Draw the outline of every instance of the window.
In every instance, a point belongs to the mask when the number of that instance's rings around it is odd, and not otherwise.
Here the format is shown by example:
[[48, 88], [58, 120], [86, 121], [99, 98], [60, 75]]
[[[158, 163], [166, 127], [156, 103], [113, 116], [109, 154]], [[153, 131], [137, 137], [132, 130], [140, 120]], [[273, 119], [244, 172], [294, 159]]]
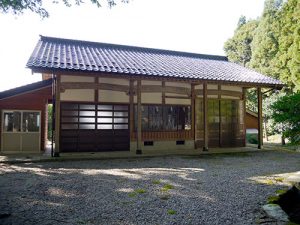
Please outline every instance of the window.
[[20, 132], [21, 130], [21, 112], [14, 111], [12, 112], [4, 112], [4, 118], [3, 131], [6, 132]]
[[[163, 131], [190, 130], [191, 128], [191, 110], [190, 106], [180, 106], [168, 105], [164, 106], [160, 105], [141, 105], [142, 123], [142, 131]], [[135, 129], [137, 129], [137, 106], [135, 106]]]
[[40, 130], [40, 125], [41, 121], [39, 112], [21, 111], [13, 111], [7, 112], [7, 111], [3, 113], [4, 118], [3, 125], [3, 131], [6, 132], [39, 132]]
[[38, 112], [23, 112], [23, 122], [22, 131], [25, 132], [39, 132], [40, 124], [40, 113]]

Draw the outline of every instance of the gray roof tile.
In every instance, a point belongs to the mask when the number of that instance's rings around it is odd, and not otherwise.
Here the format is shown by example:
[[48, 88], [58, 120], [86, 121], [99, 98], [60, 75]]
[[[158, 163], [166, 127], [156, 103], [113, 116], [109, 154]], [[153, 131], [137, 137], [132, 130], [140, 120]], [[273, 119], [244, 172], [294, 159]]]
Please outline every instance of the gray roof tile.
[[27, 63], [27, 67], [31, 68], [33, 71], [41, 69], [50, 71], [54, 69], [61, 70], [116, 73], [120, 74], [150, 76], [160, 76], [187, 79], [234, 82], [264, 85], [269, 86], [282, 86], [282, 83], [278, 80], [268, 77], [249, 69], [228, 61], [225, 56], [208, 55], [182, 52], [120, 45], [82, 41], [41, 36], [41, 37]]

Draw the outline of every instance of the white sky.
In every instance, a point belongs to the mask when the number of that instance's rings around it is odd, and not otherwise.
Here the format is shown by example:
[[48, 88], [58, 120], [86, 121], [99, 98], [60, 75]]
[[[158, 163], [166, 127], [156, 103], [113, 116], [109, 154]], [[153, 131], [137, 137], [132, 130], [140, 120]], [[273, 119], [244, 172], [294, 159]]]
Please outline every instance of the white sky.
[[88, 3], [68, 8], [60, 4], [56, 5], [50, 4], [47, 8], [50, 14], [49, 18], [42, 20], [38, 15], [28, 12], [20, 16], [16, 16], [8, 14], [0, 14], [0, 25], [1, 29], [0, 40], [0, 91], [41, 80], [41, 76], [37, 74], [31, 75], [31, 71], [25, 68], [26, 63], [36, 44], [40, 35], [100, 42], [166, 49], [199, 53], [207, 54], [224, 55], [223, 46], [224, 42], [232, 36], [240, 16], [244, 15], [248, 18], [256, 18], [262, 14], [264, 0], [164, 0], [131, 0], [129, 4], [120, 3], [111, 9], [104, 4], [107, 0], [102, 0], [103, 6], [99, 8], [90, 4], [88, 0], [84, 0]]

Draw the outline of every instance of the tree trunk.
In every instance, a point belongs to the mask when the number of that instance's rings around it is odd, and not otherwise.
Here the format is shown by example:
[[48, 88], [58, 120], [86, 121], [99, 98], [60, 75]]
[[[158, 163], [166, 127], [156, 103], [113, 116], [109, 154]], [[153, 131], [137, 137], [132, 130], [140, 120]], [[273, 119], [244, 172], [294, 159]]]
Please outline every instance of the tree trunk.
[[287, 144], [285, 142], [285, 138], [283, 134], [282, 133], [281, 138], [282, 145], [283, 145]]
[[266, 141], [269, 141], [268, 137], [267, 126], [267, 119], [264, 119], [264, 128]]

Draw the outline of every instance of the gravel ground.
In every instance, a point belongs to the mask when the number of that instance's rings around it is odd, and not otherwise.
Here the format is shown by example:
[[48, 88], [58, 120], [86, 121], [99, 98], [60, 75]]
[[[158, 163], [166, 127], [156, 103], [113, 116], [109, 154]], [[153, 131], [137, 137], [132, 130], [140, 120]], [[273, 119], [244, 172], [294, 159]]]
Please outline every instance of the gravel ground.
[[260, 207], [266, 203], [267, 196], [274, 195], [275, 191], [284, 187], [284, 180], [280, 179], [282, 173], [296, 172], [300, 170], [300, 154], [284, 152], [257, 152], [255, 153], [228, 154], [193, 157], [184, 157], [180, 156], [139, 159], [109, 160], [74, 161], [16, 164], [12, 165], [0, 164], [0, 224], [99, 224], [103, 225], [108, 224], [215, 224], [276, 224], [276, 222], [265, 218]]

